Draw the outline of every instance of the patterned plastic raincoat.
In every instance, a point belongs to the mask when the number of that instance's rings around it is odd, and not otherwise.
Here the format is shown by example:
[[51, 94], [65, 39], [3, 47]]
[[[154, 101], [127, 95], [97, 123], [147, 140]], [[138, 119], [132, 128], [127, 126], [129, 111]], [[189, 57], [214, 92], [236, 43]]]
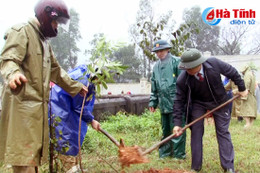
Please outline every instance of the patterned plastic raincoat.
[[[66, 155], [76, 156], [79, 150], [78, 145], [78, 140], [79, 120], [83, 99], [83, 97], [78, 94], [74, 97], [72, 97], [65, 91], [57, 85], [54, 85], [51, 90], [49, 110], [49, 116], [53, 114], [52, 119], [55, 120], [54, 116], [55, 117], [59, 117], [61, 121], [57, 123], [57, 126], [54, 126], [55, 130], [56, 139], [58, 139], [58, 145], [56, 149], [57, 150]], [[83, 74], [87, 71], [86, 65], [81, 65], [72, 70], [73, 71], [68, 72], [71, 77], [72, 78], [82, 83], [88, 87], [88, 94], [87, 94], [82, 115], [81, 132], [81, 137], [80, 139], [81, 145], [84, 140], [88, 128], [87, 123], [91, 123], [94, 118], [92, 114], [93, 109], [95, 100], [95, 90], [94, 85], [88, 82], [89, 75], [85, 75], [83, 78]]]

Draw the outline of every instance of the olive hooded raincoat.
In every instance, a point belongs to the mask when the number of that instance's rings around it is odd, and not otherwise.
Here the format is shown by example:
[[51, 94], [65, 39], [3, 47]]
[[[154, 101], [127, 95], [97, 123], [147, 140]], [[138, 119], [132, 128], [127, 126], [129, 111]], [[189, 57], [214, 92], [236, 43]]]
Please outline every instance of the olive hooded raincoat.
[[[245, 66], [242, 70], [241, 72], [243, 73], [243, 79], [246, 87], [249, 91], [249, 92], [247, 96], [241, 97], [233, 101], [232, 114], [233, 117], [247, 117], [256, 118], [257, 114], [257, 105], [255, 91], [255, 84], [256, 82], [255, 77], [252, 72], [249, 66]], [[228, 81], [230, 82], [226, 84], [225, 87], [226, 90], [232, 90], [233, 94], [234, 95], [238, 93], [238, 88], [233, 81]]]
[[[52, 81], [60, 86], [74, 97], [82, 88], [84, 85], [71, 79], [63, 69], [59, 65], [54, 55], [48, 42], [40, 37], [41, 34], [36, 19], [32, 19], [28, 23], [14, 26], [9, 30], [5, 36], [6, 42], [1, 54], [0, 61], [0, 67], [1, 73], [6, 82], [3, 90], [2, 99], [2, 110], [0, 120], [0, 161], [6, 161], [4, 163], [19, 166], [37, 166], [46, 161], [48, 156], [49, 135], [48, 118], [49, 84]], [[28, 80], [17, 95], [13, 95], [10, 90], [8, 83], [8, 79], [18, 72], [23, 73]]]

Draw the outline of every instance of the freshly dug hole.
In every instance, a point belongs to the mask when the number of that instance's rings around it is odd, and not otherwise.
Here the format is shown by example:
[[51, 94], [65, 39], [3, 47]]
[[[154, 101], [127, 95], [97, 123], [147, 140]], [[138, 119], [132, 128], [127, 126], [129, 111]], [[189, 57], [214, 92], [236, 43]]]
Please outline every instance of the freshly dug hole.
[[194, 173], [192, 172], [191, 172], [183, 170], [172, 170], [168, 168], [162, 169], [164, 170], [159, 170], [151, 168], [152, 169], [150, 169], [146, 171], [137, 171], [133, 173]]

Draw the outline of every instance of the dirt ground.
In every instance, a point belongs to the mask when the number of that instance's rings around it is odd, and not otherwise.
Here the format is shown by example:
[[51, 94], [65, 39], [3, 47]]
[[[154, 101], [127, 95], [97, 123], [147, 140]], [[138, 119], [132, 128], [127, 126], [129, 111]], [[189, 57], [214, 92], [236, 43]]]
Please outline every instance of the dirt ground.
[[[120, 141], [119, 154], [119, 160], [122, 166], [122, 169], [124, 169], [124, 167], [128, 167], [132, 164], [146, 163], [149, 162], [147, 158], [143, 155], [142, 156], [142, 151], [140, 147], [136, 146], [128, 147], [125, 146], [122, 140]], [[148, 169], [150, 170], [142, 171], [144, 170], [133, 172], [136, 173], [193, 173], [183, 170], [172, 170], [168, 168], [164, 168], [163, 170], [159, 170], [152, 168]], [[125, 173], [123, 170], [121, 173]]]
[[137, 171], [133, 173], [194, 173], [192, 172], [191, 172], [183, 170], [172, 170], [168, 168], [162, 169], [164, 170], [159, 170], [151, 168], [152, 169], [150, 169], [146, 171]]

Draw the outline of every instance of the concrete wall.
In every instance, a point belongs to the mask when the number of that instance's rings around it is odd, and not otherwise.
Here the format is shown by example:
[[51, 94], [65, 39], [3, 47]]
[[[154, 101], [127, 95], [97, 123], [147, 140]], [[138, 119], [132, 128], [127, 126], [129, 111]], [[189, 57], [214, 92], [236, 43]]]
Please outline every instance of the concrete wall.
[[230, 64], [240, 71], [243, 66], [250, 64], [248, 63], [253, 63], [258, 69], [259, 67], [258, 71], [255, 72], [256, 78], [257, 81], [260, 82], [260, 55], [234, 55], [230, 56], [216, 56], [216, 58], [218, 58]]
[[[126, 94], [129, 90], [132, 94], [150, 94], [151, 88], [151, 84], [146, 80], [148, 79], [142, 79], [140, 83], [130, 83], [108, 84], [108, 88], [106, 91], [103, 87], [101, 90], [101, 95], [105, 95], [109, 92], [110, 92], [114, 95], [121, 94], [121, 90], [122, 91]], [[214, 56], [230, 64], [236, 68], [238, 70], [240, 70], [243, 66], [248, 64], [252, 62], [255, 66], [259, 68], [259, 69], [256, 73], [255, 71], [256, 79], [259, 83], [260, 81], [260, 55], [230, 55], [224, 56]], [[205, 57], [209, 57], [211, 56], [209, 52], [205, 52], [204, 55]]]
[[[110, 92], [114, 95], [122, 94], [120, 93], [123, 91], [125, 95], [129, 90], [132, 94], [150, 94], [151, 88], [151, 84], [146, 80], [148, 79], [141, 79], [140, 83], [118, 83], [108, 84], [108, 89], [101, 88], [101, 95], [107, 95], [108, 92]], [[259, 68], [259, 70], [255, 73], [257, 81], [260, 82], [260, 59], [260, 55], [230, 55], [226, 56], [222, 55], [224, 56], [214, 56], [230, 64], [239, 70], [245, 65], [251, 62], [257, 67]], [[209, 57], [211, 56], [209, 52], [205, 52], [204, 55], [205, 57]], [[2, 85], [0, 85], [0, 95], [2, 89]]]
[[150, 82], [147, 81], [147, 79], [142, 79], [141, 78], [140, 83], [116, 83], [108, 84], [108, 89], [101, 88], [101, 95], [107, 95], [109, 91], [110, 93], [111, 91], [112, 95], [116, 95], [121, 94], [122, 91], [125, 95], [129, 90], [131, 93], [132, 94], [150, 94], [151, 90], [151, 86]]

